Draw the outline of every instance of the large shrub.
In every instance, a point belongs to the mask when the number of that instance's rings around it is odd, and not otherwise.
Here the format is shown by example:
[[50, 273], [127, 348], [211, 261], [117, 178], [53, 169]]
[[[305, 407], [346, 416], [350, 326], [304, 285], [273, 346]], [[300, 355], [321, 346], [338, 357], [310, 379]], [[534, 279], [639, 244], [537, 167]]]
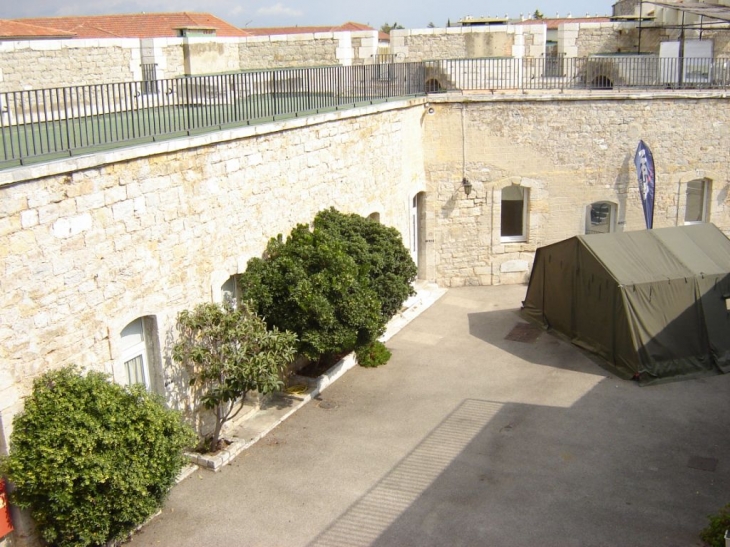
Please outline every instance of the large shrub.
[[194, 442], [194, 435], [177, 413], [165, 408], [159, 399], [138, 386], [127, 388], [109, 382], [105, 375], [93, 372], [83, 376], [73, 367], [46, 373], [34, 382], [32, 394], [26, 399], [24, 411], [14, 418], [9, 457], [3, 462], [2, 470], [16, 487], [11, 500], [22, 508], [29, 508], [43, 538], [53, 546], [79, 546], [100, 545], [124, 537], [158, 510], [185, 462], [182, 451]]
[[208, 303], [198, 305], [194, 310], [181, 312], [178, 316], [179, 341], [173, 346], [173, 358], [187, 367], [190, 374], [192, 386], [197, 387], [203, 407], [213, 411], [216, 419], [214, 429], [207, 443], [212, 451], [218, 447], [222, 426], [237, 415], [243, 406], [247, 392], [254, 390], [262, 394], [267, 394], [283, 387], [282, 372], [293, 361], [295, 354], [296, 335], [288, 332], [280, 332], [276, 329], [268, 330], [266, 323], [251, 310], [248, 304], [241, 303], [237, 305]]
[[414, 294], [412, 284], [417, 275], [417, 268], [408, 250], [403, 243], [401, 235], [396, 229], [356, 214], [343, 214], [332, 208], [319, 212], [314, 219], [315, 230], [324, 230], [341, 239], [345, 246], [346, 251], [358, 265], [365, 267], [372, 287], [379, 297], [382, 319], [387, 323], [399, 310], [406, 299]]
[[315, 361], [321, 356], [348, 352], [377, 338], [385, 329], [379, 297], [371, 285], [368, 265], [359, 263], [349, 254], [346, 242], [331, 231], [315, 227], [312, 231], [307, 225], [297, 225], [284, 243], [281, 237], [270, 239], [263, 259], [255, 258], [250, 260], [245, 271], [240, 277], [240, 286], [243, 299], [252, 301], [269, 326], [296, 333], [299, 340], [298, 352]]

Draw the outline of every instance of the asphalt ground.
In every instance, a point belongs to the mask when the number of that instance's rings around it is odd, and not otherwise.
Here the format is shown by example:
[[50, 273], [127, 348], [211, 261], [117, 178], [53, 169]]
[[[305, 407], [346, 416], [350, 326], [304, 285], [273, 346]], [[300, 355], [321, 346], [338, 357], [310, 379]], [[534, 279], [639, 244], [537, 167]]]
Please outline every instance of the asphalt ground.
[[612, 376], [581, 350], [548, 333], [514, 326], [525, 322], [517, 313], [527, 288], [520, 286], [454, 288], [387, 342], [394, 355], [388, 364], [377, 369], [354, 368], [218, 473], [200, 470], [175, 487], [161, 514], [131, 540], [133, 546], [465, 546], [699, 546], [698, 532], [707, 524], [707, 516], [730, 501], [730, 375], [641, 387]]

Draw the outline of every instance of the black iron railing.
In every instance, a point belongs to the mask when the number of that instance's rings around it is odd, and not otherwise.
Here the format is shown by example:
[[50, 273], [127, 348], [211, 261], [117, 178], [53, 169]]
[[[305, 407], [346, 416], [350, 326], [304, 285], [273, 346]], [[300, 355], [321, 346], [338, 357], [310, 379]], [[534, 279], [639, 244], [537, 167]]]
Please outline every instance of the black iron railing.
[[158, 80], [152, 80], [154, 66], [147, 65], [144, 81], [0, 93], [0, 168], [119, 146], [298, 116], [304, 114], [445, 91], [607, 90], [640, 89], [728, 89], [730, 85], [730, 59], [669, 59], [652, 56], [607, 55], [584, 58], [497, 58], [442, 60], [412, 63], [377, 63], [367, 65], [285, 69]]
[[426, 62], [426, 90], [431, 92], [456, 90], [460, 91], [533, 90], [609, 89], [639, 88], [648, 89], [728, 89], [730, 85], [730, 59], [724, 58], [713, 59], [667, 58], [645, 55], [597, 55], [585, 58], [546, 57], [540, 58], [495, 58], [439, 60]]
[[392, 63], [367, 65], [273, 70], [149, 81], [94, 85], [0, 93], [0, 168], [39, 160], [66, 156], [95, 149], [167, 138], [297, 116], [301, 114], [350, 107], [368, 103], [424, 94], [423, 63]]

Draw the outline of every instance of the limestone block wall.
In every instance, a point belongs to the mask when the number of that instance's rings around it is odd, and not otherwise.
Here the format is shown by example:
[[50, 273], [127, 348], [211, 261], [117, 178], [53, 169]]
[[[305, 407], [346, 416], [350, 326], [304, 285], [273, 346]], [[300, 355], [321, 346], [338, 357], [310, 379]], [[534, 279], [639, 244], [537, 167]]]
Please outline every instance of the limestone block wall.
[[220, 300], [221, 286], [230, 276], [243, 271], [249, 258], [261, 255], [269, 238], [289, 231], [297, 223], [310, 223], [317, 211], [332, 206], [344, 212], [378, 213], [382, 223], [397, 227], [408, 242], [409, 205], [414, 195], [426, 188], [419, 128], [423, 107], [412, 108], [413, 100], [335, 113], [71, 159], [43, 165], [0, 172], [0, 264], [2, 268], [0, 352], [0, 452], [6, 448], [13, 414], [18, 412], [34, 378], [45, 371], [69, 363], [110, 373], [117, 382], [125, 383], [120, 344], [122, 329], [138, 317], [153, 317], [155, 345], [159, 350], [155, 375], [157, 390], [165, 392], [172, 404], [186, 410], [185, 383], [169, 358], [177, 313], [202, 301]]
[[[623, 98], [607, 95], [602, 98], [595, 96], [546, 101], [538, 98], [470, 98], [469, 102], [431, 102], [434, 113], [424, 117], [424, 153], [428, 180], [429, 212], [434, 220], [429, 237], [434, 241], [429, 245], [434, 281], [444, 286], [511, 283], [527, 281], [535, 248], [585, 232], [586, 206], [597, 201], [609, 201], [617, 206], [617, 230], [645, 229], [633, 160], [639, 138], [651, 147], [656, 164], [657, 182], [654, 227], [684, 224], [687, 182], [703, 178], [711, 180], [708, 219], [730, 235], [730, 108], [724, 96], [699, 100], [690, 96], [656, 94], [642, 98]], [[526, 242], [518, 243], [501, 241], [501, 189], [513, 185], [523, 186], [529, 193]], [[468, 198], [461, 185], [464, 176], [474, 185]]]
[[206, 38], [191, 38], [183, 39], [182, 46], [184, 62], [184, 74], [189, 75], [214, 74], [241, 70], [239, 55], [240, 39], [219, 37], [214, 39]]
[[[342, 39], [335, 39], [334, 33], [319, 33], [317, 34], [303, 34], [283, 36], [262, 36], [243, 38], [239, 46], [239, 64], [241, 69], [260, 69], [290, 67], [317, 66], [328, 66], [338, 64], [337, 49]], [[348, 52], [348, 59], [352, 59], [352, 53]]]
[[544, 54], [546, 30], [544, 25], [511, 25], [506, 25], [420, 29], [400, 29], [391, 31], [391, 53], [402, 56], [408, 61], [494, 57], [539, 57]]
[[614, 53], [625, 50], [632, 51], [629, 46], [631, 42], [630, 35], [626, 34], [634, 27], [634, 24], [609, 22], [601, 23], [562, 23], [558, 29], [558, 51], [568, 57], [586, 57], [593, 54], [608, 53]]
[[141, 79], [141, 62], [140, 41], [136, 39], [68, 40], [0, 41], [0, 92], [91, 84], [132, 81]]

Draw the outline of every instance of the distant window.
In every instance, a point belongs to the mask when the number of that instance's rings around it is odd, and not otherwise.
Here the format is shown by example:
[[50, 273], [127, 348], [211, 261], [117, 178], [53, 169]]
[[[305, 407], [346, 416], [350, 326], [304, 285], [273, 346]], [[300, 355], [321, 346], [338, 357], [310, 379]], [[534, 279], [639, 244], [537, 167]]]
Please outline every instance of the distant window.
[[376, 212], [372, 212], [367, 218], [376, 222], [380, 223], [380, 213]]
[[710, 191], [710, 181], [706, 179], [699, 179], [688, 182], [686, 193], [685, 220], [685, 224], [694, 224], [707, 222], [708, 214], [708, 207]]
[[529, 190], [521, 186], [511, 185], [502, 189], [501, 194], [501, 240], [504, 242], [518, 242], [527, 240], [527, 221], [528, 199]]
[[150, 357], [154, 328], [154, 317], [140, 317], [127, 325], [121, 332], [121, 344], [122, 354], [121, 359], [125, 369], [127, 385], [142, 384], [148, 389], [152, 389], [152, 377], [150, 373]]
[[609, 233], [615, 231], [616, 221], [616, 215], [617, 205], [610, 202], [601, 201], [593, 203], [586, 208], [586, 221], [585, 234], [602, 233]]
[[235, 306], [239, 302], [240, 292], [238, 286], [238, 274], [233, 274], [221, 287], [221, 294], [223, 302], [227, 302]]

